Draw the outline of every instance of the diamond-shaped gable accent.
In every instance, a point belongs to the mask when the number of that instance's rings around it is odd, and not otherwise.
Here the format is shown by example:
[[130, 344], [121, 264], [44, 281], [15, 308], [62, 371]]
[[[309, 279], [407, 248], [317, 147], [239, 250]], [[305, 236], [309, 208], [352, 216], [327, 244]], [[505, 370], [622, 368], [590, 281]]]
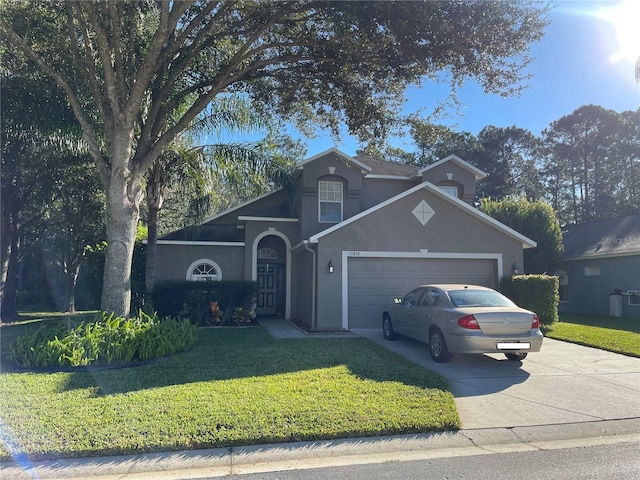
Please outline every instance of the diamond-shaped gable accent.
[[423, 226], [428, 222], [435, 213], [431, 207], [427, 203], [425, 200], [422, 200], [412, 211], [413, 214]]

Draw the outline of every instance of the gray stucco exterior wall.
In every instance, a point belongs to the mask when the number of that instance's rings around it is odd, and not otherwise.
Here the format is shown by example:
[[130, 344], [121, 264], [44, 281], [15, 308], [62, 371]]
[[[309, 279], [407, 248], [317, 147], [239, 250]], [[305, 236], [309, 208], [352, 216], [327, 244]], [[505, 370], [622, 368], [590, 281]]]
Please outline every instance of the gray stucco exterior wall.
[[[610, 296], [616, 289], [624, 292], [640, 290], [640, 255], [603, 258], [592, 258], [585, 260], [566, 261], [562, 267], [568, 277], [568, 300], [559, 302], [559, 312], [595, 315], [610, 315]], [[629, 297], [623, 294], [623, 316], [635, 318], [640, 317], [640, 306], [629, 305]]]
[[169, 244], [158, 244], [158, 257], [164, 260], [157, 262], [157, 278], [163, 281], [182, 281], [186, 280], [189, 267], [195, 262], [202, 260], [211, 260], [220, 266], [222, 280], [243, 280], [244, 252], [244, 246], [240, 244], [232, 245], [228, 244], [220, 245], [201, 245], [194, 242], [189, 243]]
[[311, 326], [313, 318], [313, 301], [315, 293], [313, 287], [313, 254], [302, 247], [292, 253], [292, 261], [294, 265], [293, 271], [292, 294], [293, 299], [292, 308], [292, 318]]
[[476, 183], [474, 174], [463, 168], [454, 162], [448, 162], [431, 168], [430, 168], [423, 173], [423, 179], [435, 185], [454, 185], [460, 187], [459, 195], [462, 200], [468, 203], [472, 202], [475, 196], [476, 190]]
[[[500, 255], [505, 265], [511, 266], [514, 262], [522, 266], [522, 243], [475, 217], [430, 191], [422, 189], [349, 224], [349, 228], [338, 229], [320, 238], [318, 242], [318, 298], [326, 299], [318, 304], [317, 314], [323, 328], [340, 328], [342, 316], [343, 291], [342, 286], [343, 252], [352, 250], [361, 251], [415, 252], [425, 250], [429, 252], [471, 254], [478, 253]], [[436, 212], [426, 225], [422, 225], [412, 212], [423, 199]], [[324, 267], [331, 258], [335, 272], [329, 275]]]

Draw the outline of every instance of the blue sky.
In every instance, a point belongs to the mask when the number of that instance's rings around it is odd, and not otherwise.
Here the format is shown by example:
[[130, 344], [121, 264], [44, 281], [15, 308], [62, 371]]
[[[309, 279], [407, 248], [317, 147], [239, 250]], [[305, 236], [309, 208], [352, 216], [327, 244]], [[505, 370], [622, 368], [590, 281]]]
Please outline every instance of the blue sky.
[[[485, 95], [473, 81], [466, 84], [458, 96], [464, 105], [459, 113], [438, 122], [476, 135], [484, 126], [491, 125], [506, 127], [513, 125], [527, 129], [537, 135], [552, 122], [571, 113], [582, 105], [593, 104], [617, 111], [636, 110], [640, 107], [640, 90], [635, 81], [635, 61], [640, 55], [640, 0], [608, 1], [579, 1], [559, 0], [550, 14], [550, 22], [541, 41], [532, 45], [532, 61], [526, 71], [534, 76], [526, 83], [530, 86], [517, 98], [504, 99], [495, 95]], [[411, 113], [421, 110], [430, 111], [438, 99], [443, 100], [449, 90], [425, 84], [420, 88], [411, 88], [404, 113]], [[337, 145], [328, 135], [320, 135], [315, 139], [306, 139], [309, 157], [334, 146], [348, 154], [355, 154], [358, 145], [356, 140], [345, 135]], [[391, 139], [394, 146], [411, 150], [410, 139]]]

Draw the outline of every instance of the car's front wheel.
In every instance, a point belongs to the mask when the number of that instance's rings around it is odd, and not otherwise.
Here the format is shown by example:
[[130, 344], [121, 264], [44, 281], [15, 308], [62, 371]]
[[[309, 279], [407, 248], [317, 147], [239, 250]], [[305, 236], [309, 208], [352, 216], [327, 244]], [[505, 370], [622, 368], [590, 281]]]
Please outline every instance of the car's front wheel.
[[435, 328], [429, 333], [429, 347], [431, 355], [434, 361], [439, 363], [443, 363], [448, 362], [451, 358], [451, 354], [448, 349], [446, 342], [442, 333], [439, 329]]
[[527, 355], [527, 353], [505, 353], [505, 355], [509, 361], [520, 361], [525, 359]]
[[397, 335], [393, 328], [392, 322], [388, 314], [385, 313], [383, 317], [383, 334], [385, 339], [391, 341], [397, 339]]

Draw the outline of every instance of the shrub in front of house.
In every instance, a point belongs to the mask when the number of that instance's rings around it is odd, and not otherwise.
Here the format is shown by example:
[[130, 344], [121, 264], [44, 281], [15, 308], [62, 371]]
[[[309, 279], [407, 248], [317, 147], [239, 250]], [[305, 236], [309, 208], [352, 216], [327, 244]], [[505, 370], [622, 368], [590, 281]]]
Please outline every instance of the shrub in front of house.
[[60, 323], [48, 324], [18, 337], [10, 344], [9, 359], [19, 366], [25, 368], [56, 367], [75, 367], [79, 366], [125, 364], [141, 361], [146, 361], [170, 355], [190, 348], [196, 340], [195, 327], [187, 320], [168, 317], [161, 318], [156, 314], [150, 316], [141, 311], [137, 317], [124, 318], [102, 313], [97, 314], [93, 321], [81, 323], [75, 327], [69, 328]]
[[504, 277], [501, 282], [500, 287], [501, 292], [521, 307], [533, 311], [538, 315], [540, 322], [544, 325], [550, 325], [558, 320], [559, 288], [558, 277], [546, 275], [515, 275], [512, 277]]
[[166, 282], [155, 287], [154, 294], [154, 305], [160, 315], [177, 316], [190, 319], [192, 323], [203, 326], [212, 325], [236, 325], [250, 323], [255, 318], [253, 305], [258, 289], [258, 283], [250, 281], [227, 281], [199, 282], [182, 281], [178, 282]]

